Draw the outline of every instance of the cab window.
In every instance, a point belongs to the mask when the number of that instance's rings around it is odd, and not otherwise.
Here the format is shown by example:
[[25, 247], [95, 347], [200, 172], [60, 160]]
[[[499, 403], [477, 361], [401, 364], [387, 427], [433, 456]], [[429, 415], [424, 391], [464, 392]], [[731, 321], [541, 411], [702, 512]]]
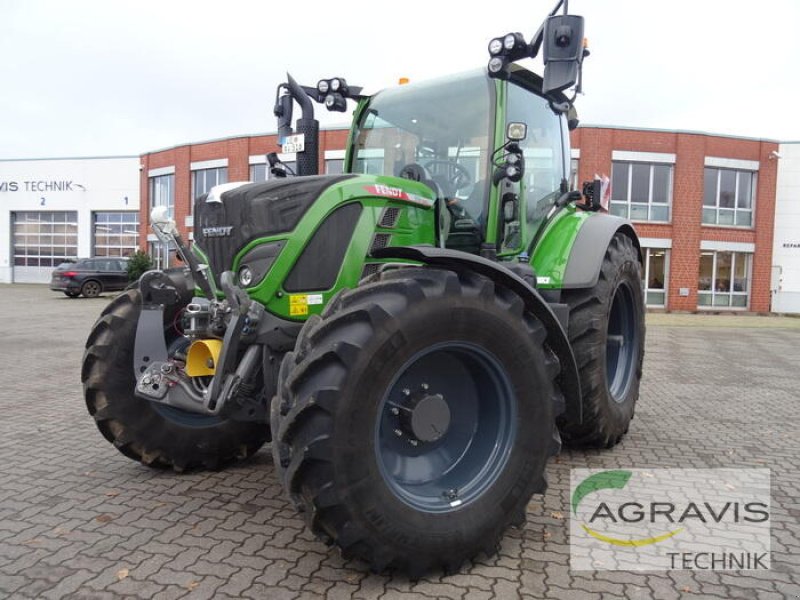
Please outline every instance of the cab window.
[[550, 107], [548, 101], [513, 83], [508, 84], [508, 98], [507, 122], [524, 122], [527, 126], [527, 137], [520, 143], [525, 159], [525, 172], [520, 188], [520, 200], [527, 227], [527, 239], [531, 239], [554, 202], [560, 194], [561, 182], [566, 176], [562, 129], [566, 129], [562, 116], [556, 115]]

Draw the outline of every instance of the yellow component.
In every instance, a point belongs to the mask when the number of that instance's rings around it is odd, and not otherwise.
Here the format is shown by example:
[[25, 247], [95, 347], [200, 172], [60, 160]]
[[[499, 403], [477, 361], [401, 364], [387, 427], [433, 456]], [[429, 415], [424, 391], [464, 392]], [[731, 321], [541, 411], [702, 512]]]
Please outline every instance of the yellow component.
[[191, 377], [214, 375], [217, 367], [218, 361], [222, 346], [222, 341], [215, 339], [207, 339], [203, 340], [197, 340], [192, 343], [187, 353], [186, 365], [185, 370], [186, 374]]
[[581, 524], [582, 528], [590, 535], [595, 538], [613, 545], [619, 546], [636, 547], [644, 546], [657, 543], [665, 540], [683, 531], [684, 528], [680, 528], [655, 537], [631, 540], [626, 540], [609, 537], [591, 529], [584, 524]]
[[290, 316], [299, 316], [308, 315], [308, 305], [290, 305]]
[[409, 83], [410, 81], [411, 80], [407, 77], [400, 77], [398, 81], [398, 84], [401, 85], [405, 85]]
[[308, 307], [308, 294], [302, 294], [300, 295], [290, 295], [289, 299], [290, 309], [290, 316], [303, 316], [309, 314]]

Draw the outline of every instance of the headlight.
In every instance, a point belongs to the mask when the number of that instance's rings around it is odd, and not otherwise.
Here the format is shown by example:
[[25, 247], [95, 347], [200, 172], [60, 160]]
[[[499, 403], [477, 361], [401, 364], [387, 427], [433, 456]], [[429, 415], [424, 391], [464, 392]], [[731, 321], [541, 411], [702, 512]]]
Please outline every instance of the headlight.
[[335, 78], [331, 80], [330, 85], [331, 91], [335, 92], [339, 91], [341, 86], [341, 82], [339, 78]]
[[240, 268], [238, 276], [240, 285], [244, 287], [249, 287], [253, 282], [253, 272], [248, 266], [244, 266]]
[[491, 73], [498, 73], [503, 69], [504, 65], [504, 61], [499, 57], [495, 57], [490, 60], [488, 64], [488, 68]]
[[327, 93], [329, 89], [329, 82], [326, 80], [320, 80], [317, 85], [317, 87], [318, 91], [322, 94], [327, 94]]
[[495, 38], [490, 41], [488, 48], [489, 52], [492, 56], [496, 56], [502, 51], [503, 47], [503, 41], [499, 38]]
[[507, 34], [504, 38], [503, 43], [503, 47], [507, 50], [511, 50], [515, 47], [516, 41], [516, 37], [512, 34]]

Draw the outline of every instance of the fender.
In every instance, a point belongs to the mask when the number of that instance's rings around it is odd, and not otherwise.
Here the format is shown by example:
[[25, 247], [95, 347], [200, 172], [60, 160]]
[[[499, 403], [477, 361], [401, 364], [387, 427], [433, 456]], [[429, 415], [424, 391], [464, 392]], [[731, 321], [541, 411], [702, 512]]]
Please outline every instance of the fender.
[[547, 332], [547, 342], [560, 361], [561, 371], [558, 382], [565, 399], [565, 416], [570, 421], [581, 422], [582, 418], [581, 392], [576, 361], [565, 330], [549, 305], [536, 290], [516, 274], [507, 269], [500, 263], [459, 251], [425, 246], [409, 246], [405, 247], [387, 247], [372, 252], [373, 258], [388, 259], [400, 259], [417, 261], [426, 265], [439, 267], [455, 271], [472, 271], [480, 274], [511, 290], [522, 298], [527, 308], [544, 326]]
[[564, 275], [562, 289], [591, 288], [597, 284], [605, 253], [613, 237], [618, 231], [631, 238], [637, 250], [640, 262], [643, 262], [641, 246], [632, 224], [628, 220], [617, 216], [594, 214], [582, 224], [573, 243]]

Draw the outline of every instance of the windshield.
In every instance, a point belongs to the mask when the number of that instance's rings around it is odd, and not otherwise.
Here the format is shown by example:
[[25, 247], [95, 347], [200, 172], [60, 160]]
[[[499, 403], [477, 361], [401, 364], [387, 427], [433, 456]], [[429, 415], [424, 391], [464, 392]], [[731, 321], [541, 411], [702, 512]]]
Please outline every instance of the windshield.
[[391, 88], [376, 95], [362, 114], [356, 134], [352, 171], [356, 173], [400, 176], [404, 168], [410, 165], [421, 165], [429, 173], [433, 189], [451, 202], [456, 201], [477, 221], [483, 222], [482, 216], [488, 201], [489, 187], [487, 177], [493, 116], [491, 112], [493, 87], [482, 70], [444, 78], [431, 82]]

